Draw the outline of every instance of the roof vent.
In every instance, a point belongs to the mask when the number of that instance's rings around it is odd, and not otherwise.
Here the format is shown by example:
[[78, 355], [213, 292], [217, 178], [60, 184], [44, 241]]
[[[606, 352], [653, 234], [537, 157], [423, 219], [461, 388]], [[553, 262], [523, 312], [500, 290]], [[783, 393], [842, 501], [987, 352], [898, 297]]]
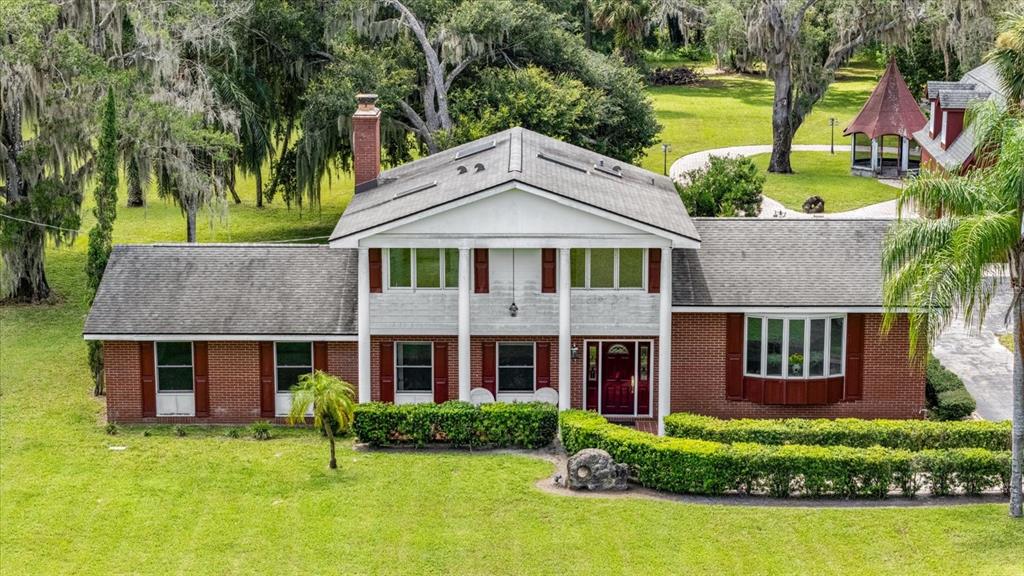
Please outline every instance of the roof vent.
[[457, 171], [459, 175], [464, 174], [469, 170], [463, 165], [461, 165], [457, 167]]
[[409, 195], [432, 188], [436, 186], [438, 182], [434, 181], [403, 191], [397, 192], [391, 197], [395, 199]]
[[538, 158], [572, 169], [576, 170], [580, 172], [587, 173], [587, 169], [560, 158], [548, 155], [542, 152], [537, 154]]
[[478, 173], [484, 170], [485, 170], [485, 168], [484, 164], [480, 163], [476, 163], [474, 166], [474, 172]]
[[456, 153], [455, 159], [463, 159], [488, 150], [495, 148], [496, 144], [496, 141], [492, 140], [487, 142], [467, 148]]
[[595, 170], [604, 174], [620, 178], [622, 177], [622, 171], [621, 167], [617, 166], [613, 168], [606, 167], [602, 159], [599, 163], [594, 166]]

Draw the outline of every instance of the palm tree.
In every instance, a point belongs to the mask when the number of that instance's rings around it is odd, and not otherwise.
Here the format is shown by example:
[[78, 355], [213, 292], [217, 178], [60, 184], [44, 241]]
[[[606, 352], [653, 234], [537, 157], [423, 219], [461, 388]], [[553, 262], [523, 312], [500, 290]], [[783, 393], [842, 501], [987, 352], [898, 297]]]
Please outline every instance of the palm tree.
[[1010, 96], [1005, 108], [988, 101], [971, 109], [969, 121], [977, 136], [975, 153], [978, 168], [964, 175], [926, 174], [909, 184], [901, 194], [900, 205], [911, 202], [924, 214], [942, 214], [939, 218], [901, 220], [887, 235], [883, 255], [883, 266], [886, 277], [884, 292], [887, 326], [894, 318], [898, 308], [909, 308], [912, 350], [920, 339], [934, 336], [950, 322], [958, 309], [963, 311], [967, 323], [982, 320], [998, 281], [986, 281], [985, 272], [994, 268], [1008, 269], [1013, 298], [1008, 315], [1014, 323], [1013, 418], [1010, 515], [1017, 518], [1022, 516], [1022, 450], [1024, 443], [1024, 297], [1024, 230], [1021, 217], [1024, 212], [1024, 110], [1021, 100], [1024, 83], [1024, 14], [1013, 17], [989, 58], [997, 66]]
[[664, 27], [670, 19], [675, 18], [681, 22], [687, 17], [703, 17], [703, 11], [692, 6], [688, 0], [589, 0], [594, 22], [599, 29], [612, 31], [615, 50], [627, 65], [640, 68], [644, 64], [641, 53], [645, 37], [653, 27]]
[[355, 402], [353, 385], [319, 370], [301, 376], [297, 385], [292, 388], [292, 403], [288, 418], [289, 423], [293, 425], [305, 422], [311, 407], [314, 427], [322, 430], [329, 439], [330, 447], [330, 455], [329, 468], [337, 469], [335, 450], [335, 430], [347, 431], [352, 423]]

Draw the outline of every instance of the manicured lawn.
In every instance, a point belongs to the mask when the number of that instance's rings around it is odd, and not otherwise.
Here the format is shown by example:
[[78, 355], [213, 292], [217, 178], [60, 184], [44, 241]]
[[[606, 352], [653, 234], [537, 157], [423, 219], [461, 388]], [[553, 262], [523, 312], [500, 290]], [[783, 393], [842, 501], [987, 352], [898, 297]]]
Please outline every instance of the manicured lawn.
[[899, 190], [875, 179], [851, 175], [848, 153], [837, 152], [834, 156], [827, 152], [793, 152], [792, 157], [794, 174], [781, 174], [767, 173], [770, 154], [755, 155], [751, 158], [767, 177], [763, 194], [794, 210], [802, 211], [803, 202], [811, 196], [817, 195], [825, 200], [826, 212], [840, 212], [894, 199], [898, 196]]
[[[707, 149], [739, 145], [772, 144], [771, 115], [773, 84], [762, 76], [736, 75], [715, 75], [700, 86], [657, 87], [649, 89], [659, 121], [663, 126], [661, 141], [671, 145], [668, 162], [686, 154]], [[829, 144], [830, 138], [829, 117], [835, 117], [838, 122], [835, 133], [837, 144], [849, 144], [841, 135], [843, 129], [856, 114], [866, 100], [882, 72], [871, 63], [856, 61], [841, 72], [824, 97], [797, 132], [795, 144]], [[664, 165], [660, 142], [649, 148], [642, 164], [645, 168], [661, 173]]]

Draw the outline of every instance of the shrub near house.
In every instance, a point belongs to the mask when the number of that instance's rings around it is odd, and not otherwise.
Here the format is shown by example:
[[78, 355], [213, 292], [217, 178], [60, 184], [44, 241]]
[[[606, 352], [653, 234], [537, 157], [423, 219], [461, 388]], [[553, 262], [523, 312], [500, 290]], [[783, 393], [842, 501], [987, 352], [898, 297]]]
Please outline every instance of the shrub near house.
[[558, 419], [556, 406], [542, 403], [494, 403], [477, 407], [465, 402], [452, 401], [441, 404], [396, 405], [387, 403], [375, 403], [359, 405], [355, 408], [353, 430], [359, 440], [375, 446], [402, 445], [415, 445], [420, 447], [432, 443], [446, 443], [455, 447], [538, 448], [550, 444], [557, 433]]

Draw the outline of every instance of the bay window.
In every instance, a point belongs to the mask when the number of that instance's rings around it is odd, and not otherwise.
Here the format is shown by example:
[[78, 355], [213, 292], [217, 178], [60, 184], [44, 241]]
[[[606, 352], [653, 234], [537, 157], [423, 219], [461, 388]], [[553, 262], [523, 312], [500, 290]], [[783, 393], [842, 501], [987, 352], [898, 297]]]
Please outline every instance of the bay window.
[[746, 376], [773, 378], [818, 378], [842, 376], [844, 367], [845, 316], [825, 316], [747, 315], [745, 325], [744, 366]]
[[458, 249], [418, 248], [390, 248], [388, 252], [388, 287], [393, 288], [439, 289], [444, 288], [458, 288]]
[[646, 250], [641, 248], [581, 248], [570, 250], [570, 284], [573, 289], [643, 289], [645, 280]]

